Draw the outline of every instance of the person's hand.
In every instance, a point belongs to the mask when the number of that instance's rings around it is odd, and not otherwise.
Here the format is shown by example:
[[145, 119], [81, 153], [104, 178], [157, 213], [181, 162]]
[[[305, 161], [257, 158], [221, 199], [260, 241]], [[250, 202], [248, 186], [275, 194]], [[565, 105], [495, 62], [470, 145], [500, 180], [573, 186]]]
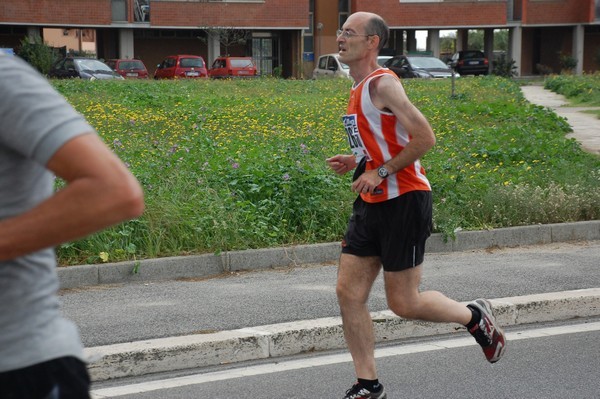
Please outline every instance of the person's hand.
[[331, 169], [336, 173], [342, 175], [352, 170], [356, 167], [356, 161], [354, 155], [337, 155], [330, 158], [326, 159], [326, 161]]
[[378, 186], [382, 183], [384, 179], [379, 176], [377, 170], [375, 169], [373, 170], [366, 171], [357, 178], [353, 183], [351, 188], [353, 192], [360, 193], [370, 193], [377, 194]]

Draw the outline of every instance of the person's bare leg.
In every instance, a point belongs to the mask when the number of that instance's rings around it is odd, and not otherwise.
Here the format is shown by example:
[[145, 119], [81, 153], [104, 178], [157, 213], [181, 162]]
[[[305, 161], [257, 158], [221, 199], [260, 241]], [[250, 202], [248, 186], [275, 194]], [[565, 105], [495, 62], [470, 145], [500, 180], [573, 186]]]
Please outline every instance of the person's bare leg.
[[464, 305], [447, 297], [441, 293], [436, 291], [431, 291], [419, 292], [419, 285], [421, 280], [422, 266], [420, 265], [416, 267], [397, 272], [384, 272], [384, 276], [387, 300], [389, 308], [395, 313], [401, 317], [409, 319], [413, 319], [436, 322], [453, 322], [465, 325], [471, 321], [471, 311]]
[[352, 356], [357, 378], [372, 379], [377, 379], [377, 375], [374, 354], [374, 335], [372, 321], [367, 305], [369, 294], [373, 284], [381, 268], [380, 257], [359, 257], [347, 254], [342, 254], [340, 260], [336, 290], [342, 318], [344, 334], [348, 348]]

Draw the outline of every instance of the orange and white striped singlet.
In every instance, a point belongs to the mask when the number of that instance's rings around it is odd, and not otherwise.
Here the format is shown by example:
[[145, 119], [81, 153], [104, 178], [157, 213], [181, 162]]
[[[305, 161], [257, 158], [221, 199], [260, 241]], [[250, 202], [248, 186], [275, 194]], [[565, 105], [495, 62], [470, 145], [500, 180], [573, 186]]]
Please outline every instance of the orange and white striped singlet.
[[[346, 115], [342, 118], [350, 146], [358, 164], [362, 157], [367, 157], [366, 170], [376, 169], [401, 152], [411, 139], [410, 135], [398, 120], [393, 113], [382, 111], [376, 108], [372, 102], [369, 91], [369, 84], [375, 79], [385, 75], [390, 75], [397, 78], [393, 72], [387, 69], [380, 68], [373, 72], [357, 85], [352, 87]], [[375, 203], [392, 199], [408, 192], [417, 190], [426, 191], [431, 191], [431, 186], [418, 159], [413, 164], [386, 178], [377, 189], [376, 193], [360, 194], [364, 202]]]

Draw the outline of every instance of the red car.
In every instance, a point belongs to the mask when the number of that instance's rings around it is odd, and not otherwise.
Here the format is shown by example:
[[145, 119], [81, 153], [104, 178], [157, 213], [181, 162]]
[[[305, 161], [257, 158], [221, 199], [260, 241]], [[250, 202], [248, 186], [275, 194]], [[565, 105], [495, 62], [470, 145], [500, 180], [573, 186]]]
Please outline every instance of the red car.
[[125, 78], [142, 79], [148, 79], [148, 71], [145, 65], [141, 60], [133, 59], [111, 59], [104, 61], [108, 66], [116, 72]]
[[200, 56], [194, 55], [172, 55], [164, 59], [157, 67], [154, 73], [154, 79], [164, 79], [187, 78], [204, 78], [209, 77], [204, 59]]
[[257, 77], [258, 75], [256, 66], [251, 57], [217, 57], [209, 70], [209, 77], [214, 78], [250, 77]]

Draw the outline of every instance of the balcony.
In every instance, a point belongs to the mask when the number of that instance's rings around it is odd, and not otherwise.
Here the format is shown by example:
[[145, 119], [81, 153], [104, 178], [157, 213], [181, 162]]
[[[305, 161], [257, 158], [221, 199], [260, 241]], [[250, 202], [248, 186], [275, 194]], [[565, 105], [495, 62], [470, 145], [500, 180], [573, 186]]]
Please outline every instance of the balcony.
[[112, 20], [114, 22], [125, 23], [130, 22], [129, 14], [132, 13], [134, 23], [148, 23], [150, 20], [150, 5], [149, 0], [112, 0], [111, 4]]

